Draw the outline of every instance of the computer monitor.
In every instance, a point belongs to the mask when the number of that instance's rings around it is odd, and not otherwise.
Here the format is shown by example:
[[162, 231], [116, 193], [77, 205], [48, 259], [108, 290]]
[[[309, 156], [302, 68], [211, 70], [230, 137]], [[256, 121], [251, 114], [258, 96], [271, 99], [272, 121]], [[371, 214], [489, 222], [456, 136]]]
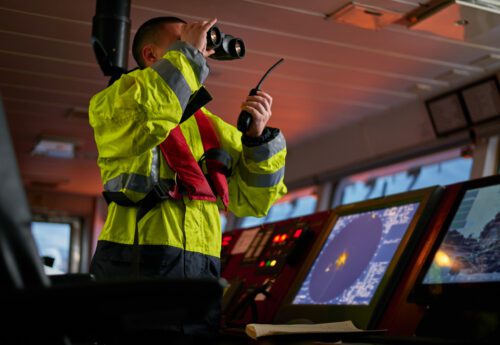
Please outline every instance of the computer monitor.
[[435, 242], [428, 258], [424, 264], [416, 283], [410, 299], [420, 304], [458, 306], [462, 308], [488, 310], [499, 310], [500, 306], [500, 232], [500, 175], [484, 178], [463, 183], [454, 204], [442, 225], [440, 233]]
[[334, 210], [335, 215], [327, 231], [319, 238], [310, 255], [305, 263], [276, 318], [275, 322], [291, 322], [297, 319], [304, 319], [316, 322], [326, 322], [351, 320], [360, 328], [371, 328], [375, 325], [410, 256], [411, 252], [430, 217], [431, 209], [441, 193], [441, 188], [434, 187], [421, 190], [353, 204], [340, 207]]

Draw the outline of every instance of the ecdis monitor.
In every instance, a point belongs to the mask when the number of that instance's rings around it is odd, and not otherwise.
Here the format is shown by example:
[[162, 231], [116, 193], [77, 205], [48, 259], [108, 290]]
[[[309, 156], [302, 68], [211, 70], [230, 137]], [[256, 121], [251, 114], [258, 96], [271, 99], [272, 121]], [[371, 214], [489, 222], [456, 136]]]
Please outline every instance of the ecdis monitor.
[[439, 187], [422, 190], [354, 204], [340, 207], [333, 212], [336, 214], [329, 228], [313, 250], [301, 273], [278, 316], [278, 321], [290, 321], [294, 319], [306, 319], [315, 322], [325, 322], [351, 320], [359, 327], [366, 328], [373, 325], [391, 291], [395, 285], [413, 245], [422, 227], [429, 219], [429, 207], [440, 192]]
[[396, 251], [411, 223], [419, 206], [418, 202], [406, 204], [340, 216], [335, 224], [295, 297], [291, 304], [304, 305], [324, 304], [329, 305], [369, 305]]

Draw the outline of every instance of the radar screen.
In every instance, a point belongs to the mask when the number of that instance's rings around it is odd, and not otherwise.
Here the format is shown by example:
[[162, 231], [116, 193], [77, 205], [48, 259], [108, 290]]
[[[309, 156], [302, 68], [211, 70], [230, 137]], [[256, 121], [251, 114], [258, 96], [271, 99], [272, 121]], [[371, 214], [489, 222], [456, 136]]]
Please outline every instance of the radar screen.
[[500, 184], [466, 191], [441, 244], [436, 253], [432, 263], [423, 280], [423, 284], [477, 283], [486, 282], [500, 282]]
[[404, 237], [419, 207], [419, 202], [409, 204], [339, 216], [322, 248], [310, 269], [298, 292], [294, 298], [292, 304], [299, 305], [369, 305], [401, 241]]

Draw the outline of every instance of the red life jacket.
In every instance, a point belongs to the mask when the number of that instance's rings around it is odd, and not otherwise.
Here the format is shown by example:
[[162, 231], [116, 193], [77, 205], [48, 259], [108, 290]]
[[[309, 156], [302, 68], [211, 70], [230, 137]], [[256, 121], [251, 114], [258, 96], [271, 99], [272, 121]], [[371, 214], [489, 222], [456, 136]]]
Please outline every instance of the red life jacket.
[[201, 160], [206, 164], [207, 175], [205, 175], [200, 165], [193, 156], [179, 126], [170, 131], [169, 135], [160, 145], [161, 151], [167, 163], [176, 175], [176, 183], [173, 188], [169, 193], [172, 198], [179, 199], [185, 194], [192, 200], [205, 200], [215, 202], [218, 195], [220, 197], [225, 207], [227, 207], [229, 202], [229, 195], [226, 175], [230, 170], [229, 166], [230, 156], [221, 149], [217, 134], [212, 124], [206, 114], [199, 109], [194, 114], [200, 133], [203, 146], [205, 153]]

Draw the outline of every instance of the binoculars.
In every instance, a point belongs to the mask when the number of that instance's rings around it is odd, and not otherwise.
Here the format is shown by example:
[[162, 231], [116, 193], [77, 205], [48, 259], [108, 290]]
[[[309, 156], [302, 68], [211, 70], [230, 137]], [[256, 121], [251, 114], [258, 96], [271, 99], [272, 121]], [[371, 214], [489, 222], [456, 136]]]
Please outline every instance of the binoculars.
[[245, 46], [243, 40], [235, 37], [231, 35], [225, 34], [215, 25], [208, 30], [207, 35], [207, 49], [214, 49], [216, 52], [209, 57], [218, 60], [230, 60], [243, 58], [245, 54]]

